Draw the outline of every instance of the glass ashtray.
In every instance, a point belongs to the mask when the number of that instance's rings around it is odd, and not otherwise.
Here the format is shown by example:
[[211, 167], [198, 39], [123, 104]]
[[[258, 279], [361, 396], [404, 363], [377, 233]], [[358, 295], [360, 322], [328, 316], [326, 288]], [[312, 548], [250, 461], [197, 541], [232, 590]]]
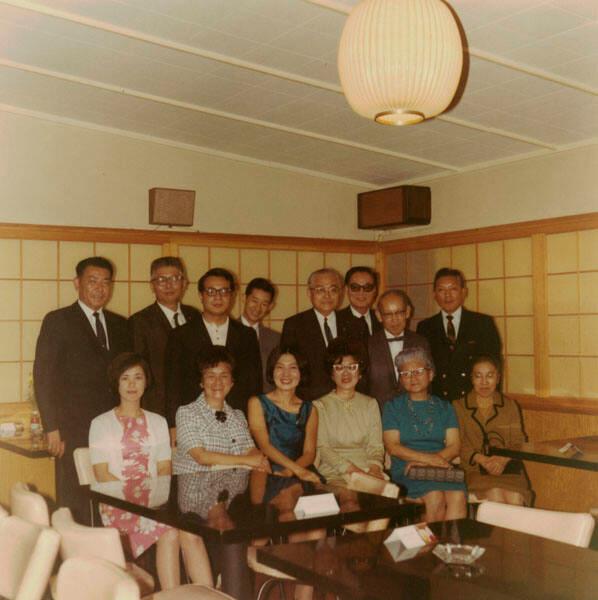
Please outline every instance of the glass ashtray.
[[437, 544], [432, 552], [446, 564], [453, 565], [471, 565], [484, 554], [485, 548], [478, 546], [463, 545], [449, 543], [445, 544]]

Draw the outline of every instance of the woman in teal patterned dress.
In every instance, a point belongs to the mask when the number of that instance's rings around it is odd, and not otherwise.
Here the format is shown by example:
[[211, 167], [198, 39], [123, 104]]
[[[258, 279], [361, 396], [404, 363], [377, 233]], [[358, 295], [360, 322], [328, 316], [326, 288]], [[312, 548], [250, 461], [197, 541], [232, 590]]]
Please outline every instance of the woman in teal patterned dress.
[[452, 404], [428, 393], [428, 387], [434, 376], [434, 367], [431, 359], [425, 351], [419, 348], [410, 348], [400, 353], [396, 359], [401, 384], [406, 391], [385, 405], [383, 415], [384, 442], [387, 451], [392, 457], [391, 476], [393, 481], [407, 488], [408, 498], [422, 499], [426, 508], [426, 520], [431, 521], [465, 518], [466, 514], [465, 484], [461, 482], [431, 481], [415, 481], [408, 478], [408, 471], [413, 466], [428, 466], [448, 469], [452, 468], [450, 461], [459, 455], [460, 445], [458, 421]]

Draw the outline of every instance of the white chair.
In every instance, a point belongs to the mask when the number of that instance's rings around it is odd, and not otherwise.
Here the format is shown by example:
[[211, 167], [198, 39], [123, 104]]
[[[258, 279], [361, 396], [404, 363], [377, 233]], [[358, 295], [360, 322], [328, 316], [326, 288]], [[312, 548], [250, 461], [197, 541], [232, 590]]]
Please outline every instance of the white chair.
[[232, 600], [229, 596], [223, 593], [201, 585], [191, 584], [180, 586], [172, 590], [151, 593], [154, 588], [154, 581], [151, 575], [133, 563], [126, 563], [118, 529], [105, 527], [90, 527], [78, 524], [73, 519], [69, 508], [60, 508], [52, 514], [52, 524], [61, 537], [60, 544], [61, 556], [64, 561], [75, 557], [101, 560], [110, 562], [123, 571], [135, 581], [144, 600]]
[[60, 552], [63, 560], [75, 557], [97, 558], [106, 560], [129, 572], [137, 582], [143, 595], [151, 593], [155, 587], [153, 577], [147, 572], [133, 563], [127, 563], [125, 557], [120, 538], [120, 533], [116, 528], [104, 527], [90, 527], [76, 523], [73, 519], [71, 512], [68, 508], [60, 508], [53, 513], [51, 521], [54, 528], [60, 535]]
[[10, 506], [12, 515], [17, 516], [29, 522], [41, 525], [46, 527], [50, 526], [49, 512], [47, 504], [45, 500], [41, 494], [31, 491], [26, 483], [16, 482], [11, 489], [11, 497]]
[[284, 581], [297, 582], [294, 578], [273, 568], [261, 563], [257, 559], [257, 547], [253, 546], [249, 546], [247, 550], [247, 562], [249, 567], [254, 573], [264, 575], [266, 579], [259, 588], [256, 598], [256, 600], [261, 600], [268, 597], [269, 590], [275, 585], [279, 585], [282, 592], [279, 596], [284, 597]]
[[0, 519], [0, 596], [12, 600], [40, 600], [44, 594], [59, 549], [59, 535], [49, 528], [36, 524], [28, 522], [16, 516], [6, 516]]
[[[110, 562], [96, 558], [74, 557], [68, 559], [62, 564], [58, 573], [55, 600], [80, 600], [83, 596], [87, 600], [140, 600], [139, 588], [135, 581], [126, 572]], [[82, 591], [83, 585], [86, 589], [83, 595]]]
[[477, 514], [477, 520], [481, 522], [582, 547], [588, 547], [593, 533], [595, 522], [592, 516], [588, 513], [571, 513], [533, 508], [486, 501], [480, 504]]
[[78, 479], [80, 485], [88, 485], [96, 482], [96, 480], [91, 461], [89, 447], [81, 447], [75, 449], [73, 452], [73, 456]]

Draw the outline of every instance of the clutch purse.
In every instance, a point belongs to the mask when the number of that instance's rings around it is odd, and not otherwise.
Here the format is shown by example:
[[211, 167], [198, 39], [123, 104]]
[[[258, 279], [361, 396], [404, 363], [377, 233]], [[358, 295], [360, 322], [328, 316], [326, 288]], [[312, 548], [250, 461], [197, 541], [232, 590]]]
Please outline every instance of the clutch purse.
[[[524, 472], [524, 466], [521, 460], [515, 459], [511, 459], [505, 466], [502, 474], [520, 474]], [[487, 475], [488, 472], [483, 466], [479, 465], [479, 470], [482, 475]]]
[[464, 470], [460, 468], [445, 468], [425, 466], [415, 466], [410, 468], [406, 476], [408, 479], [416, 481], [432, 481], [443, 482], [460, 483], [464, 482], [465, 476]]

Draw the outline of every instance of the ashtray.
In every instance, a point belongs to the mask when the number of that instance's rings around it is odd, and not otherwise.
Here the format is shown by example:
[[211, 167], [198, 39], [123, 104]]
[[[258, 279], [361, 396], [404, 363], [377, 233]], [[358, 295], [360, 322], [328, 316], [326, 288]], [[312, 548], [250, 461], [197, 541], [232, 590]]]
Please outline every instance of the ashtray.
[[448, 544], [437, 544], [432, 552], [446, 564], [453, 565], [471, 565], [484, 554], [485, 549], [479, 546], [462, 545], [458, 544], [446, 543]]

